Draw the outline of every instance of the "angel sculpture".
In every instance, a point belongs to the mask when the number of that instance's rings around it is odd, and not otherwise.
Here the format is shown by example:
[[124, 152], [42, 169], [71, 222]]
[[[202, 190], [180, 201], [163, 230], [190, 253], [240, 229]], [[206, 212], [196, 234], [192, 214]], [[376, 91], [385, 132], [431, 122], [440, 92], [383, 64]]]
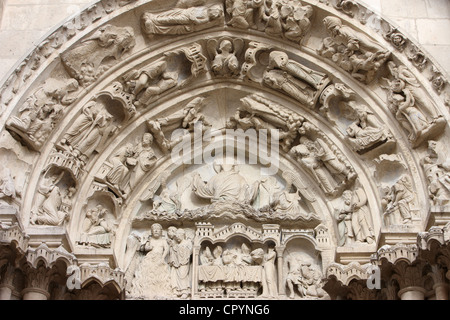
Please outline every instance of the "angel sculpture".
[[[261, 208], [262, 211], [272, 210], [283, 216], [286, 216], [292, 218], [298, 218], [299, 215], [307, 219], [312, 218], [314, 214], [306, 212], [302, 205], [302, 196], [309, 202], [315, 202], [315, 195], [303, 183], [298, 175], [291, 171], [284, 171], [282, 175], [286, 182], [286, 186], [282, 191], [278, 188], [272, 188], [273, 192], [269, 200], [269, 205]], [[292, 192], [293, 188], [296, 191]]]
[[213, 59], [211, 63], [211, 68], [213, 73], [217, 76], [223, 76], [227, 77], [236, 76], [240, 74], [239, 62], [237, 57], [240, 53], [244, 45], [244, 41], [241, 39], [237, 39], [231, 40], [227, 39], [223, 39], [218, 43], [220, 41], [213, 39], [209, 39], [207, 43], [208, 52]]
[[396, 66], [394, 62], [390, 61], [387, 65], [392, 79], [383, 79], [388, 83], [388, 87], [384, 87], [387, 91], [387, 96], [388, 108], [395, 116], [398, 121], [408, 133], [408, 138], [415, 148], [423, 142], [436, 135], [443, 130], [446, 122], [442, 115], [437, 114], [434, 103], [430, 100], [422, 90], [419, 90], [419, 85], [414, 75], [404, 66]]
[[[148, 188], [146, 192], [141, 199], [141, 201], [146, 201], [153, 198], [153, 208], [152, 212], [158, 215], [163, 215], [177, 213], [181, 211], [182, 204], [180, 200], [182, 194], [191, 186], [192, 176], [184, 176], [176, 181], [176, 190], [172, 190], [168, 188], [167, 183], [170, 173], [169, 171], [165, 171], [160, 174], [158, 178], [153, 181]], [[156, 193], [160, 189], [162, 190], [158, 196]]]

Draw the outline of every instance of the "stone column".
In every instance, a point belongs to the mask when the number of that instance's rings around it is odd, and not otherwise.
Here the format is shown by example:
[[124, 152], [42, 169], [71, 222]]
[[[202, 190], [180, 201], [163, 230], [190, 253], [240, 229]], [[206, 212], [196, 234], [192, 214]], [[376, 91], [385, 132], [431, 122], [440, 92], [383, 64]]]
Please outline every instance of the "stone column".
[[401, 289], [398, 293], [398, 297], [399, 296], [401, 300], [424, 300], [425, 298], [426, 291], [424, 288], [416, 286], [412, 286]]
[[10, 264], [8, 264], [4, 270], [4, 271], [1, 276], [0, 291], [0, 300], [11, 300], [12, 294], [14, 287], [13, 283], [14, 277], [15, 267]]
[[29, 267], [26, 275], [27, 279], [26, 284], [26, 288], [21, 292], [23, 300], [47, 300], [50, 298], [50, 294], [48, 290], [51, 275], [49, 270], [45, 266], [41, 266], [37, 268]]
[[432, 271], [427, 274], [433, 279], [434, 283], [433, 289], [435, 292], [435, 299], [438, 300], [448, 300], [449, 297], [448, 292], [449, 287], [448, 286], [446, 282], [446, 278], [445, 271], [441, 266], [437, 264], [433, 264], [432, 266], [431, 264], [431, 270]]
[[449, 296], [448, 294], [449, 288], [447, 284], [445, 283], [438, 283], [434, 285], [433, 288], [435, 291], [436, 300], [449, 300]]
[[277, 259], [278, 282], [278, 295], [281, 296], [285, 296], [285, 285], [283, 279], [283, 254], [285, 247], [283, 246], [279, 246], [281, 247], [276, 247]]
[[11, 286], [7, 284], [0, 284], [0, 300], [11, 300], [12, 292], [14, 288]]
[[191, 287], [191, 298], [192, 298], [197, 294], [198, 290], [198, 261], [199, 257], [200, 245], [195, 245], [193, 248], [192, 271], [191, 282], [192, 280]]

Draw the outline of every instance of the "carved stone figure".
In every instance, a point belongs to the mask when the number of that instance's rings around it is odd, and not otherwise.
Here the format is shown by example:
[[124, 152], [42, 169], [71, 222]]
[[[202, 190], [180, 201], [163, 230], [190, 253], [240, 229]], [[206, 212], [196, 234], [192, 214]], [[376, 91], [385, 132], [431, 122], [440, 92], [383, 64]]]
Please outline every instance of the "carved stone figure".
[[387, 194], [382, 201], [386, 204], [386, 207], [383, 214], [386, 225], [406, 224], [410, 224], [412, 221], [412, 211], [416, 205], [416, 197], [413, 189], [411, 180], [408, 175], [404, 174], [399, 179], [390, 189]]
[[131, 50], [135, 45], [134, 30], [130, 27], [118, 27], [111, 25], [106, 25], [101, 27], [90, 37], [84, 40], [77, 46], [61, 55], [62, 62], [68, 73], [79, 82], [81, 86], [86, 87], [95, 81], [102, 73], [110, 68], [111, 58], [119, 60], [124, 53]]
[[304, 121], [303, 117], [276, 103], [261, 96], [254, 94], [241, 99], [241, 105], [237, 109], [235, 115], [228, 120], [227, 127], [231, 128], [235, 128], [239, 127], [245, 130], [252, 128], [258, 130], [264, 129], [267, 130], [278, 129], [278, 138], [282, 148], [285, 152], [289, 150], [293, 142], [298, 135], [298, 131]]
[[172, 258], [169, 264], [171, 268], [171, 280], [172, 288], [175, 294], [182, 299], [188, 298], [190, 291], [191, 284], [190, 273], [190, 259], [192, 252], [192, 244], [191, 240], [187, 239], [185, 231], [182, 229], [177, 229], [172, 244], [171, 248]]
[[64, 134], [63, 138], [60, 142], [61, 146], [71, 152], [75, 159], [79, 159], [84, 165], [92, 154], [105, 136], [112, 134], [114, 129], [110, 128], [113, 118], [113, 116], [107, 112], [103, 104], [93, 101], [91, 101], [83, 107], [82, 113], [75, 120], [69, 130]]
[[198, 173], [194, 175], [192, 186], [194, 193], [201, 198], [208, 199], [212, 202], [224, 201], [229, 202], [236, 202], [250, 204], [253, 202], [257, 194], [259, 184], [258, 180], [251, 186], [247, 183], [244, 177], [240, 175], [237, 166], [233, 164], [221, 164], [215, 163], [214, 168], [217, 174], [211, 178], [208, 182], [204, 182]]
[[357, 104], [353, 101], [349, 101], [348, 105], [354, 112], [355, 120], [347, 127], [346, 132], [349, 140], [356, 151], [362, 153], [384, 143], [392, 138], [392, 135], [386, 127], [380, 123], [373, 113], [366, 106]]
[[[284, 171], [283, 176], [286, 181], [286, 187], [282, 190], [273, 183], [275, 182], [270, 183], [270, 179], [261, 182], [260, 189], [262, 188], [268, 192], [268, 203], [266, 207], [260, 208], [261, 212], [267, 210], [267, 207], [274, 211], [272, 214], [284, 218], [288, 217], [293, 218], [297, 218], [300, 216], [307, 220], [313, 217], [318, 218], [315, 214], [306, 212], [302, 205], [303, 201], [300, 193], [305, 193], [308, 200], [312, 202], [315, 201], [314, 196], [310, 193], [308, 193], [306, 186], [298, 180], [301, 180], [292, 172]], [[260, 192], [260, 199], [264, 200]]]
[[354, 30], [349, 27], [344, 25], [340, 19], [336, 17], [328, 16], [322, 20], [330, 36], [324, 39], [322, 46], [319, 50], [319, 54], [330, 59], [342, 68], [350, 73], [356, 79], [367, 84], [374, 80], [376, 74], [379, 69], [386, 61], [390, 55], [390, 52], [374, 41], [363, 34]]
[[387, 66], [392, 76], [392, 80], [387, 80], [389, 85], [387, 94], [388, 106], [391, 111], [399, 122], [409, 134], [409, 139], [413, 146], [417, 146], [427, 139], [436, 135], [445, 127], [446, 122], [442, 115], [437, 115], [434, 104], [422, 91], [418, 89], [419, 85], [414, 75], [404, 66], [396, 66], [394, 62], [390, 61]]
[[10, 199], [14, 199], [17, 195], [15, 186], [14, 179], [11, 174], [11, 170], [7, 167], [0, 163], [0, 204], [6, 200]]
[[262, 296], [265, 297], [278, 297], [277, 280], [277, 274], [275, 266], [275, 262], [277, 255], [273, 247], [269, 247], [267, 252], [264, 256], [262, 263], [263, 269], [263, 276], [262, 285], [263, 289]]
[[312, 108], [316, 102], [318, 90], [324, 86], [328, 81], [327, 77], [325, 74], [312, 70], [289, 58], [286, 53], [279, 51], [272, 51], [269, 55], [269, 63], [265, 72], [263, 82], [267, 85], [275, 89], [283, 91], [308, 107]]
[[159, 95], [172, 88], [178, 85], [178, 79], [179, 75], [177, 71], [167, 71], [167, 62], [163, 59], [149, 65], [140, 70], [135, 72], [132, 77], [136, 79], [135, 81], [133, 93], [136, 97], [140, 96], [134, 103], [135, 107], [146, 106], [152, 101], [158, 98]]
[[342, 195], [341, 206], [335, 209], [335, 217], [338, 224], [339, 238], [337, 243], [341, 246], [354, 243], [366, 243], [370, 244], [374, 242], [374, 233], [369, 218], [370, 212], [366, 204], [367, 203], [367, 199], [363, 190], [359, 189], [355, 191], [345, 190]]
[[448, 159], [444, 162], [440, 162], [437, 150], [437, 142], [433, 140], [428, 140], [428, 155], [422, 159], [421, 163], [424, 169], [428, 183], [428, 188], [431, 204], [435, 206], [442, 207], [450, 204], [450, 162]]
[[153, 134], [158, 145], [164, 152], [170, 151], [175, 144], [180, 141], [171, 141], [166, 138], [163, 129], [166, 131], [172, 131], [176, 129], [186, 129], [191, 132], [197, 122], [201, 122], [203, 126], [208, 126], [209, 124], [206, 120], [203, 114], [198, 111], [203, 107], [205, 98], [201, 97], [197, 97], [190, 101], [184, 108], [173, 113], [163, 118], [149, 121], [148, 124], [149, 129]]
[[145, 12], [142, 16], [142, 29], [145, 34], [150, 37], [154, 35], [180, 35], [187, 34], [210, 28], [218, 24], [223, 22], [224, 11], [221, 5], [214, 5], [210, 7], [204, 6], [196, 6], [185, 8], [177, 8], [158, 13]]
[[166, 259], [169, 252], [169, 246], [167, 242], [163, 237], [161, 224], [156, 223], [151, 226], [151, 234], [145, 244], [141, 245], [139, 251], [145, 255], [136, 270], [132, 283], [131, 293], [133, 297], [147, 299], [153, 299], [157, 297], [167, 297], [171, 295], [169, 268]]
[[51, 78], [42, 85], [30, 96], [27, 99], [23, 105], [19, 110], [18, 116], [14, 116], [9, 119], [6, 125], [14, 137], [21, 136], [21, 140], [25, 142], [35, 150], [39, 150], [50, 134], [59, 122], [64, 112], [65, 107], [73, 102], [75, 98], [75, 94], [78, 89], [78, 83], [75, 79], [62, 80]]
[[169, 190], [167, 186], [168, 173], [164, 173], [159, 177], [160, 185], [162, 189], [160, 194], [153, 197], [153, 212], [155, 212], [159, 215], [166, 215], [174, 213], [180, 213], [182, 208], [182, 204], [180, 199], [184, 191], [191, 186], [191, 177], [182, 177], [178, 179], [176, 183], [177, 187], [175, 191]]
[[301, 257], [297, 257], [291, 254], [287, 259], [288, 273], [286, 277], [286, 284], [289, 290], [289, 298], [294, 299], [297, 294], [302, 298], [322, 298], [327, 295], [322, 286], [322, 274], [318, 268], [318, 267], [308, 262], [302, 261]]
[[111, 171], [107, 174], [106, 178], [108, 182], [112, 184], [117, 190], [121, 190], [123, 193], [124, 187], [125, 177], [129, 174], [129, 170], [128, 165], [129, 163], [133, 164], [134, 158], [133, 146], [131, 143], [127, 143], [127, 144], [118, 150], [113, 156], [110, 160], [112, 167]]
[[83, 223], [82, 230], [78, 244], [83, 245], [88, 245], [96, 247], [111, 247], [111, 238], [114, 233], [112, 228], [106, 219], [106, 217], [108, 210], [101, 205], [98, 205], [93, 208], [89, 209], [86, 213], [85, 219]]
[[244, 43], [242, 39], [234, 39], [233, 41], [226, 39], [221, 40], [218, 45], [218, 40], [212, 39], [207, 42], [208, 50], [212, 58], [211, 67], [212, 72], [217, 76], [222, 76], [227, 77], [236, 76], [240, 74], [240, 64], [238, 60], [237, 56], [241, 51], [243, 47]]
[[134, 147], [133, 152], [136, 162], [130, 174], [129, 183], [129, 187], [131, 190], [135, 188], [137, 184], [141, 181], [144, 175], [156, 164], [157, 158], [154, 151], [152, 147], [153, 143], [153, 135], [150, 133], [144, 133], [140, 142]]
[[62, 171], [60, 175], [54, 174], [49, 177], [45, 177], [43, 181], [39, 186], [36, 201], [35, 199], [36, 206], [32, 209], [31, 220], [31, 224], [42, 225], [48, 225], [55, 226], [62, 225], [69, 217], [69, 212], [64, 210], [64, 193], [57, 184], [61, 179], [64, 174]]
[[236, 28], [243, 29], [251, 29], [264, 30], [266, 34], [273, 36], [280, 37], [299, 43], [303, 38], [310, 28], [313, 11], [312, 6], [308, 5], [302, 6], [300, 2], [294, 1], [268, 0], [227, 0], [225, 3], [226, 7], [226, 11], [231, 17], [227, 24]]
[[314, 178], [319, 184], [324, 191], [328, 194], [334, 194], [339, 185], [345, 185], [346, 182], [354, 180], [356, 176], [355, 172], [342, 160], [330, 148], [322, 139], [318, 138], [314, 142], [305, 136], [300, 137], [300, 144], [292, 148], [290, 152], [292, 154], [309, 170]]

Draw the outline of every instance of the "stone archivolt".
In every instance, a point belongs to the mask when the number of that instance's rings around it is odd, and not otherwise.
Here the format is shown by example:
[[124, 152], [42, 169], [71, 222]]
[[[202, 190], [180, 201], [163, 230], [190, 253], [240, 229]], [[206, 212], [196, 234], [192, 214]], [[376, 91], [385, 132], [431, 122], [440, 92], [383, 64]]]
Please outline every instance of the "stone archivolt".
[[[447, 89], [442, 74], [423, 57], [416, 46], [390, 25], [383, 35], [370, 30], [372, 13], [354, 1], [333, 1], [333, 6], [314, 1], [225, 1], [179, 0], [173, 8], [155, 1], [101, 1], [51, 35], [3, 85], [1, 100], [3, 107], [1, 146], [3, 150], [0, 191], [0, 298], [5, 299], [187, 299], [246, 298], [289, 299], [448, 299], [448, 228], [449, 216], [448, 111], [440, 97]], [[370, 290], [367, 285], [374, 267], [380, 268], [380, 287]], [[266, 174], [276, 160], [276, 172]], [[177, 162], [172, 157], [185, 152]]]

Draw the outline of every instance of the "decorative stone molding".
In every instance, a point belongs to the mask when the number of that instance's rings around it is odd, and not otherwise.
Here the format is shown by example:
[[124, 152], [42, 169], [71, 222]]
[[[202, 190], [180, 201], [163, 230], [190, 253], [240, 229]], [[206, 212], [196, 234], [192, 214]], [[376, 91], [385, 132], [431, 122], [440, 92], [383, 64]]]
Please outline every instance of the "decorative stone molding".
[[95, 281], [99, 283], [104, 287], [110, 283], [114, 283], [117, 288], [117, 291], [120, 292], [125, 289], [126, 282], [124, 272], [119, 269], [112, 269], [109, 265], [105, 264], [92, 265], [88, 263], [84, 263], [79, 266], [80, 270], [80, 279], [82, 287], [86, 286], [88, 284], [92, 281]]
[[341, 282], [343, 285], [348, 286], [352, 280], [367, 280], [370, 274], [368, 269], [372, 264], [367, 264], [361, 265], [357, 262], [353, 262], [347, 265], [335, 263], [330, 264], [327, 269], [326, 274], [326, 278], [330, 280], [330, 277], [335, 277], [337, 281]]
[[406, 244], [399, 244], [397, 245], [386, 245], [379, 248], [377, 252], [372, 255], [372, 261], [377, 262], [381, 262], [383, 259], [392, 264], [396, 264], [400, 261], [404, 261], [410, 264], [414, 262], [417, 258], [419, 253], [417, 244], [404, 245]]
[[21, 227], [17, 224], [10, 226], [6, 226], [0, 223], [0, 243], [3, 245], [8, 245], [12, 243], [15, 243], [16, 248], [23, 254], [27, 251], [28, 245], [29, 236], [23, 232]]
[[34, 268], [38, 267], [39, 262], [43, 262], [46, 268], [50, 268], [59, 260], [64, 261], [66, 264], [68, 266], [76, 263], [76, 257], [65, 250], [62, 246], [52, 250], [44, 242], [40, 246], [34, 249], [29, 248], [26, 255], [27, 263]]

